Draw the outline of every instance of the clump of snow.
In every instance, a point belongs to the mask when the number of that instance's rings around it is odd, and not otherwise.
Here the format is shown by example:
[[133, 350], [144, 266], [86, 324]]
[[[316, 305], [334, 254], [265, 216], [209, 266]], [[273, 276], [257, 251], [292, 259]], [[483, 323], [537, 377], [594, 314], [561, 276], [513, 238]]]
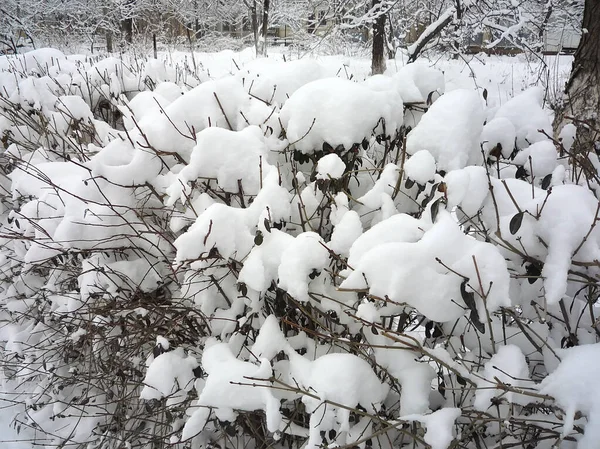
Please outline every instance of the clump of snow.
[[[348, 432], [350, 443], [361, 438], [357, 433], [355, 428], [350, 428], [350, 410], [360, 404], [370, 413], [376, 413], [388, 391], [388, 387], [380, 382], [368, 363], [355, 355], [343, 353], [335, 353], [324, 355], [311, 362], [305, 358], [296, 354], [293, 350], [287, 350], [290, 357], [290, 375], [294, 382], [310, 394], [303, 395], [302, 399], [311, 415], [310, 424], [310, 434], [307, 444], [308, 448], [315, 449], [321, 446], [320, 430], [330, 428], [332, 424], [329, 420], [335, 416], [339, 425], [338, 432]], [[330, 401], [335, 404], [339, 404], [346, 407], [339, 407], [330, 403], [327, 408], [332, 415], [329, 419], [323, 420], [324, 413], [319, 411], [323, 406], [323, 401]], [[363, 418], [362, 425], [370, 429], [370, 419]]]
[[177, 349], [161, 354], [157, 357], [149, 364], [144, 381], [144, 387], [140, 393], [140, 397], [147, 400], [152, 399], [159, 399], [163, 397], [168, 397], [169, 404], [174, 404], [184, 401], [187, 394], [193, 387], [195, 377], [193, 371], [198, 365], [197, 360], [190, 355], [186, 356], [182, 348]]
[[318, 62], [309, 58], [285, 62], [269, 59], [258, 59], [245, 65], [243, 70], [236, 75], [250, 94], [268, 103], [283, 105], [294, 92], [304, 85], [324, 77], [326, 73], [325, 68]]
[[319, 272], [329, 264], [329, 254], [322, 238], [317, 234], [313, 232], [305, 232], [298, 235], [288, 247], [281, 257], [281, 262], [278, 269], [279, 282], [278, 286], [286, 291], [292, 296], [300, 301], [309, 301], [308, 293], [309, 275], [315, 271]]
[[461, 415], [461, 409], [446, 407], [427, 415], [409, 415], [400, 417], [402, 420], [411, 421], [417, 421], [422, 423], [426, 428], [426, 432], [424, 437], [424, 441], [431, 446], [432, 449], [448, 449], [454, 437], [453, 426], [455, 422]]
[[330, 78], [308, 83], [297, 90], [281, 109], [280, 118], [288, 140], [299, 150], [306, 153], [321, 149], [324, 142], [334, 147], [341, 145], [347, 150], [375, 133], [380, 134], [385, 130], [385, 134], [393, 136], [403, 123], [403, 107], [401, 97], [395, 93], [374, 91], [365, 86], [344, 79]]
[[586, 414], [588, 419], [584, 434], [578, 441], [578, 449], [591, 449], [596, 447], [600, 437], [600, 387], [597, 381], [600, 371], [600, 344], [591, 344], [560, 351], [561, 361], [555, 371], [543, 380], [541, 384], [540, 393], [552, 395], [565, 412], [563, 431], [563, 436], [566, 436], [573, 430], [575, 412], [580, 411]]
[[262, 182], [261, 175], [267, 176], [270, 166], [267, 162], [267, 152], [260, 127], [250, 126], [237, 132], [219, 128], [208, 128], [197, 134], [197, 143], [191, 153], [189, 164], [181, 170], [177, 178], [167, 190], [169, 197], [168, 205], [172, 205], [179, 200], [185, 201], [185, 187], [191, 182], [201, 178], [205, 179], [215, 178], [222, 189], [232, 193], [240, 193], [240, 187], [245, 195], [256, 195], [260, 189]]
[[405, 172], [409, 179], [416, 181], [417, 183], [424, 184], [433, 179], [436, 171], [435, 158], [426, 150], [420, 150], [413, 154], [406, 162], [404, 166]]
[[535, 143], [519, 152], [514, 159], [513, 162], [518, 165], [522, 165], [528, 173], [536, 177], [543, 177], [553, 172], [557, 165], [557, 151], [552, 141], [548, 140], [543, 140]]
[[494, 117], [495, 119], [502, 118], [508, 119], [513, 125], [516, 132], [516, 143], [518, 148], [524, 148], [533, 143], [547, 139], [545, 135], [538, 130], [544, 131], [548, 136], [552, 136], [552, 121], [548, 111], [543, 108], [544, 94], [544, 90], [540, 87], [533, 87], [514, 97], [500, 107], [497, 111]]
[[333, 154], [326, 155], [319, 159], [317, 166], [317, 179], [330, 179], [328, 178], [336, 179], [342, 177], [346, 169], [345, 163], [341, 159], [337, 154], [331, 153]]
[[500, 388], [495, 388], [499, 383], [509, 385], [518, 388], [531, 388], [534, 384], [530, 381], [529, 370], [525, 357], [519, 347], [512, 345], [499, 346], [497, 353], [493, 355], [491, 359], [485, 363], [483, 372], [481, 374], [482, 379], [479, 381], [474, 404], [477, 409], [485, 411], [492, 406], [491, 399], [500, 395], [510, 403], [525, 405], [530, 402], [530, 397], [514, 392], [506, 392]]
[[438, 169], [447, 171], [462, 168], [467, 165], [480, 163], [482, 158], [479, 142], [485, 118], [481, 100], [475, 91], [459, 89], [448, 93], [437, 100], [425, 114], [417, 126], [408, 134], [406, 146], [407, 152], [412, 155], [422, 150], [428, 150], [436, 160]]
[[[446, 322], [455, 320], [464, 314], [465, 309], [462, 305], [461, 284], [463, 280], [457, 273], [469, 279], [475, 289], [481, 293], [491, 285], [485, 306], [489, 312], [510, 304], [508, 292], [509, 278], [506, 263], [496, 248], [492, 245], [478, 241], [463, 234], [448, 212], [440, 211], [438, 221], [416, 242], [405, 242], [381, 244], [369, 249], [352, 265], [354, 269], [342, 283], [340, 288], [353, 289], [367, 289], [371, 294], [382, 298], [387, 297], [396, 302], [408, 304], [430, 319], [439, 322]], [[479, 317], [484, 317], [486, 312], [481, 300], [478, 300]], [[478, 277], [474, 260], [476, 260], [479, 273]], [[483, 285], [478, 285], [479, 276]]]
[[150, 145], [163, 151], [178, 152], [187, 160], [189, 151], [195, 146], [194, 136], [205, 128], [212, 127], [218, 127], [227, 129], [240, 130], [248, 126], [244, 118], [257, 125], [261, 123], [273, 112], [261, 101], [252, 99], [246, 92], [240, 82], [234, 76], [219, 80], [206, 82], [187, 92], [167, 106], [164, 111], [158, 111], [145, 115], [139, 124], [144, 136], [140, 141], [143, 145], [146, 138]]
[[[492, 179], [495, 203], [498, 210], [501, 233], [508, 238], [519, 239], [528, 254], [537, 254], [544, 263], [541, 275], [544, 280], [544, 290], [546, 299], [549, 304], [557, 304], [567, 291], [568, 273], [573, 259], [578, 260], [596, 260], [600, 255], [600, 231], [594, 225], [598, 201], [588, 189], [581, 186], [571, 185], [559, 185], [553, 187], [551, 193], [531, 186], [528, 182], [512, 179], [502, 180]], [[522, 224], [513, 237], [510, 231], [510, 222], [518, 212], [515, 202], [524, 213]], [[495, 213], [488, 210], [485, 221], [494, 228], [496, 220]], [[513, 240], [515, 245], [520, 245], [517, 241]]]
[[485, 167], [475, 166], [468, 166], [463, 169], [450, 171], [443, 179], [446, 185], [448, 205], [450, 208], [459, 206], [466, 215], [470, 217], [475, 216], [483, 205], [485, 200], [488, 196], [488, 179]]
[[182, 440], [186, 440], [199, 434], [204, 428], [212, 409], [219, 420], [234, 422], [237, 410], [248, 411], [261, 410], [265, 411], [267, 418], [267, 426], [270, 432], [278, 431], [281, 420], [279, 409], [279, 402], [268, 388], [270, 384], [268, 380], [272, 375], [272, 369], [270, 364], [266, 359], [262, 359], [260, 366], [249, 362], [245, 362], [236, 358], [227, 344], [209, 340], [203, 351], [201, 366], [208, 375], [197, 402], [196, 407], [183, 429]]
[[[416, 86], [420, 94], [420, 102], [424, 102], [428, 99], [434, 100], [445, 92], [445, 83], [444, 74], [439, 70], [422, 61], [417, 61], [416, 63], [408, 64], [400, 68], [394, 76], [402, 98], [404, 102], [414, 102], [418, 98], [413, 94], [411, 83]], [[434, 96], [430, 95], [437, 94]]]
[[572, 123], [564, 126], [561, 130], [559, 134], [559, 141], [561, 141], [566, 151], [570, 150], [575, 140], [577, 131], [577, 127]]
[[271, 360], [281, 351], [288, 348], [289, 344], [285, 337], [281, 331], [277, 319], [274, 315], [269, 315], [265, 320], [261, 327], [254, 344], [251, 349], [251, 353], [260, 359], [263, 358]]
[[327, 246], [335, 252], [344, 256], [348, 256], [350, 249], [354, 243], [363, 234], [363, 229], [360, 217], [355, 211], [348, 211], [335, 226], [330, 241]]
[[507, 117], [498, 117], [489, 121], [483, 128], [481, 136], [482, 147], [485, 154], [489, 155], [490, 151], [499, 146], [503, 157], [508, 158], [515, 148], [516, 134], [515, 126], [513, 124]]

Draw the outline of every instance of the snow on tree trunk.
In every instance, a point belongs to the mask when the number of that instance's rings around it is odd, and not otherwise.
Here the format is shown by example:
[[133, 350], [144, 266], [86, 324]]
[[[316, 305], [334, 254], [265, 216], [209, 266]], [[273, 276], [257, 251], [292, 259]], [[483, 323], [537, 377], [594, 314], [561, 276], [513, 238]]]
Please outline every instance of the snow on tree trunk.
[[576, 52], [571, 75], [565, 89], [564, 101], [556, 115], [554, 126], [555, 131], [558, 135], [566, 124], [574, 124], [577, 128], [577, 133], [573, 148], [574, 152], [586, 154], [597, 145], [599, 138], [598, 126], [600, 122], [598, 118], [598, 112], [600, 108], [600, 4], [595, 0], [585, 0], [585, 7], [582, 28], [583, 32], [579, 46]]

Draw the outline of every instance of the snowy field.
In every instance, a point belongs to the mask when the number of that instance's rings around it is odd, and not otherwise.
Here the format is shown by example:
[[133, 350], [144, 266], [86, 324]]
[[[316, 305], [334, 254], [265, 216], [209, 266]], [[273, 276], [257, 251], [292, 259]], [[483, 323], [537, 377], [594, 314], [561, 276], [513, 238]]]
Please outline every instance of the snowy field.
[[[368, 435], [384, 435], [399, 442], [410, 424], [419, 429], [410, 447], [445, 449], [485, 415], [491, 420], [481, 438], [483, 447], [513, 447], [529, 438], [522, 424], [537, 419], [539, 447], [592, 448], [600, 436], [600, 388], [595, 387], [600, 365], [583, 361], [599, 357], [594, 306], [588, 308], [580, 282], [592, 296], [600, 258], [597, 197], [599, 159], [592, 151], [578, 169], [566, 157], [575, 137], [572, 125], [553, 140], [551, 105], [556, 104], [570, 70], [572, 57], [543, 58], [470, 56], [450, 61], [442, 57], [406, 65], [401, 54], [382, 75], [369, 76], [369, 60], [336, 56], [295, 57], [282, 51], [257, 60], [252, 51], [208, 53], [161, 53], [157, 60], [132, 56], [92, 57], [41, 49], [16, 57], [0, 56], [0, 135], [3, 139], [0, 253], [0, 313], [5, 407], [0, 412], [0, 440], [7, 449], [31, 448], [18, 440], [49, 433], [37, 444], [85, 443], [111, 437], [125, 446], [150, 447], [151, 434], [176, 447], [201, 447], [222, 433], [222, 422], [239, 422], [239, 412], [263, 411], [272, 447], [319, 447], [325, 439], [330, 447], [401, 447]], [[108, 424], [120, 411], [112, 398], [118, 394], [136, 395], [125, 415], [144, 416], [117, 432]], [[107, 379], [108, 362], [116, 363], [121, 381]], [[306, 421], [292, 419], [301, 399]], [[160, 402], [168, 413], [153, 418], [153, 407]], [[9, 425], [15, 417], [22, 425], [20, 435]], [[229, 432], [244, 441], [240, 425]]]

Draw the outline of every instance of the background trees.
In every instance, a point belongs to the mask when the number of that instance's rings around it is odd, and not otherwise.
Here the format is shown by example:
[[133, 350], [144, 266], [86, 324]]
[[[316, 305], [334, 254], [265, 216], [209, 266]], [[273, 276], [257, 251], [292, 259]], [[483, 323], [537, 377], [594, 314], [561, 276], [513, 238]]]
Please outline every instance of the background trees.
[[159, 41], [184, 43], [192, 38], [215, 39], [209, 31], [249, 38], [260, 52], [268, 35], [290, 38], [285, 42], [306, 46], [311, 33], [318, 33], [320, 42], [341, 34], [348, 40], [371, 42], [377, 71], [381, 69], [381, 62], [401, 48], [406, 48], [412, 61], [425, 49], [436, 48], [458, 55], [476, 49], [490, 52], [519, 50], [529, 53], [539, 53], [546, 49], [558, 50], [561, 44], [567, 43], [580, 27], [583, 4], [583, 0], [557, 1], [528, 0], [521, 2], [498, 0], [491, 2], [473, 2], [430, 0], [422, 2], [382, 1], [367, 5], [353, 0], [332, 1], [280, 0], [272, 2], [181, 0], [176, 2], [159, 0], [114, 0], [110, 2], [60, 2], [46, 0], [29, 4], [7, 2], [3, 19], [11, 35], [18, 36], [17, 27], [22, 37], [30, 36], [30, 41], [44, 41], [48, 36], [79, 33], [94, 45], [106, 45], [105, 36], [114, 37], [115, 42], [126, 41], [135, 33], [139, 41], [152, 34], [158, 34]]

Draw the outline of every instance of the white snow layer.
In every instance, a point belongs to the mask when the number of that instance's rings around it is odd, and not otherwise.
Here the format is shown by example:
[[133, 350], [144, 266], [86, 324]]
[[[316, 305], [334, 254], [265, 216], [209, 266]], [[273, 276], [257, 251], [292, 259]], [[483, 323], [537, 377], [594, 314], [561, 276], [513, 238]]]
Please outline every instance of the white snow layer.
[[281, 109], [280, 118], [289, 141], [297, 149], [305, 153], [309, 153], [321, 149], [324, 142], [334, 147], [341, 145], [347, 150], [371, 136], [374, 131], [378, 134], [384, 133], [393, 136], [403, 123], [403, 106], [401, 97], [397, 93], [388, 91], [383, 92], [371, 90], [366, 86], [338, 78], [329, 78], [309, 83], [301, 87], [289, 98]]
[[422, 150], [427, 150], [436, 160], [438, 169], [447, 171], [462, 168], [466, 166], [481, 163], [482, 159], [480, 144], [480, 138], [485, 118], [481, 99], [475, 91], [462, 89], [458, 89], [442, 95], [429, 109], [415, 128], [408, 134], [406, 146], [407, 152], [412, 155]]

